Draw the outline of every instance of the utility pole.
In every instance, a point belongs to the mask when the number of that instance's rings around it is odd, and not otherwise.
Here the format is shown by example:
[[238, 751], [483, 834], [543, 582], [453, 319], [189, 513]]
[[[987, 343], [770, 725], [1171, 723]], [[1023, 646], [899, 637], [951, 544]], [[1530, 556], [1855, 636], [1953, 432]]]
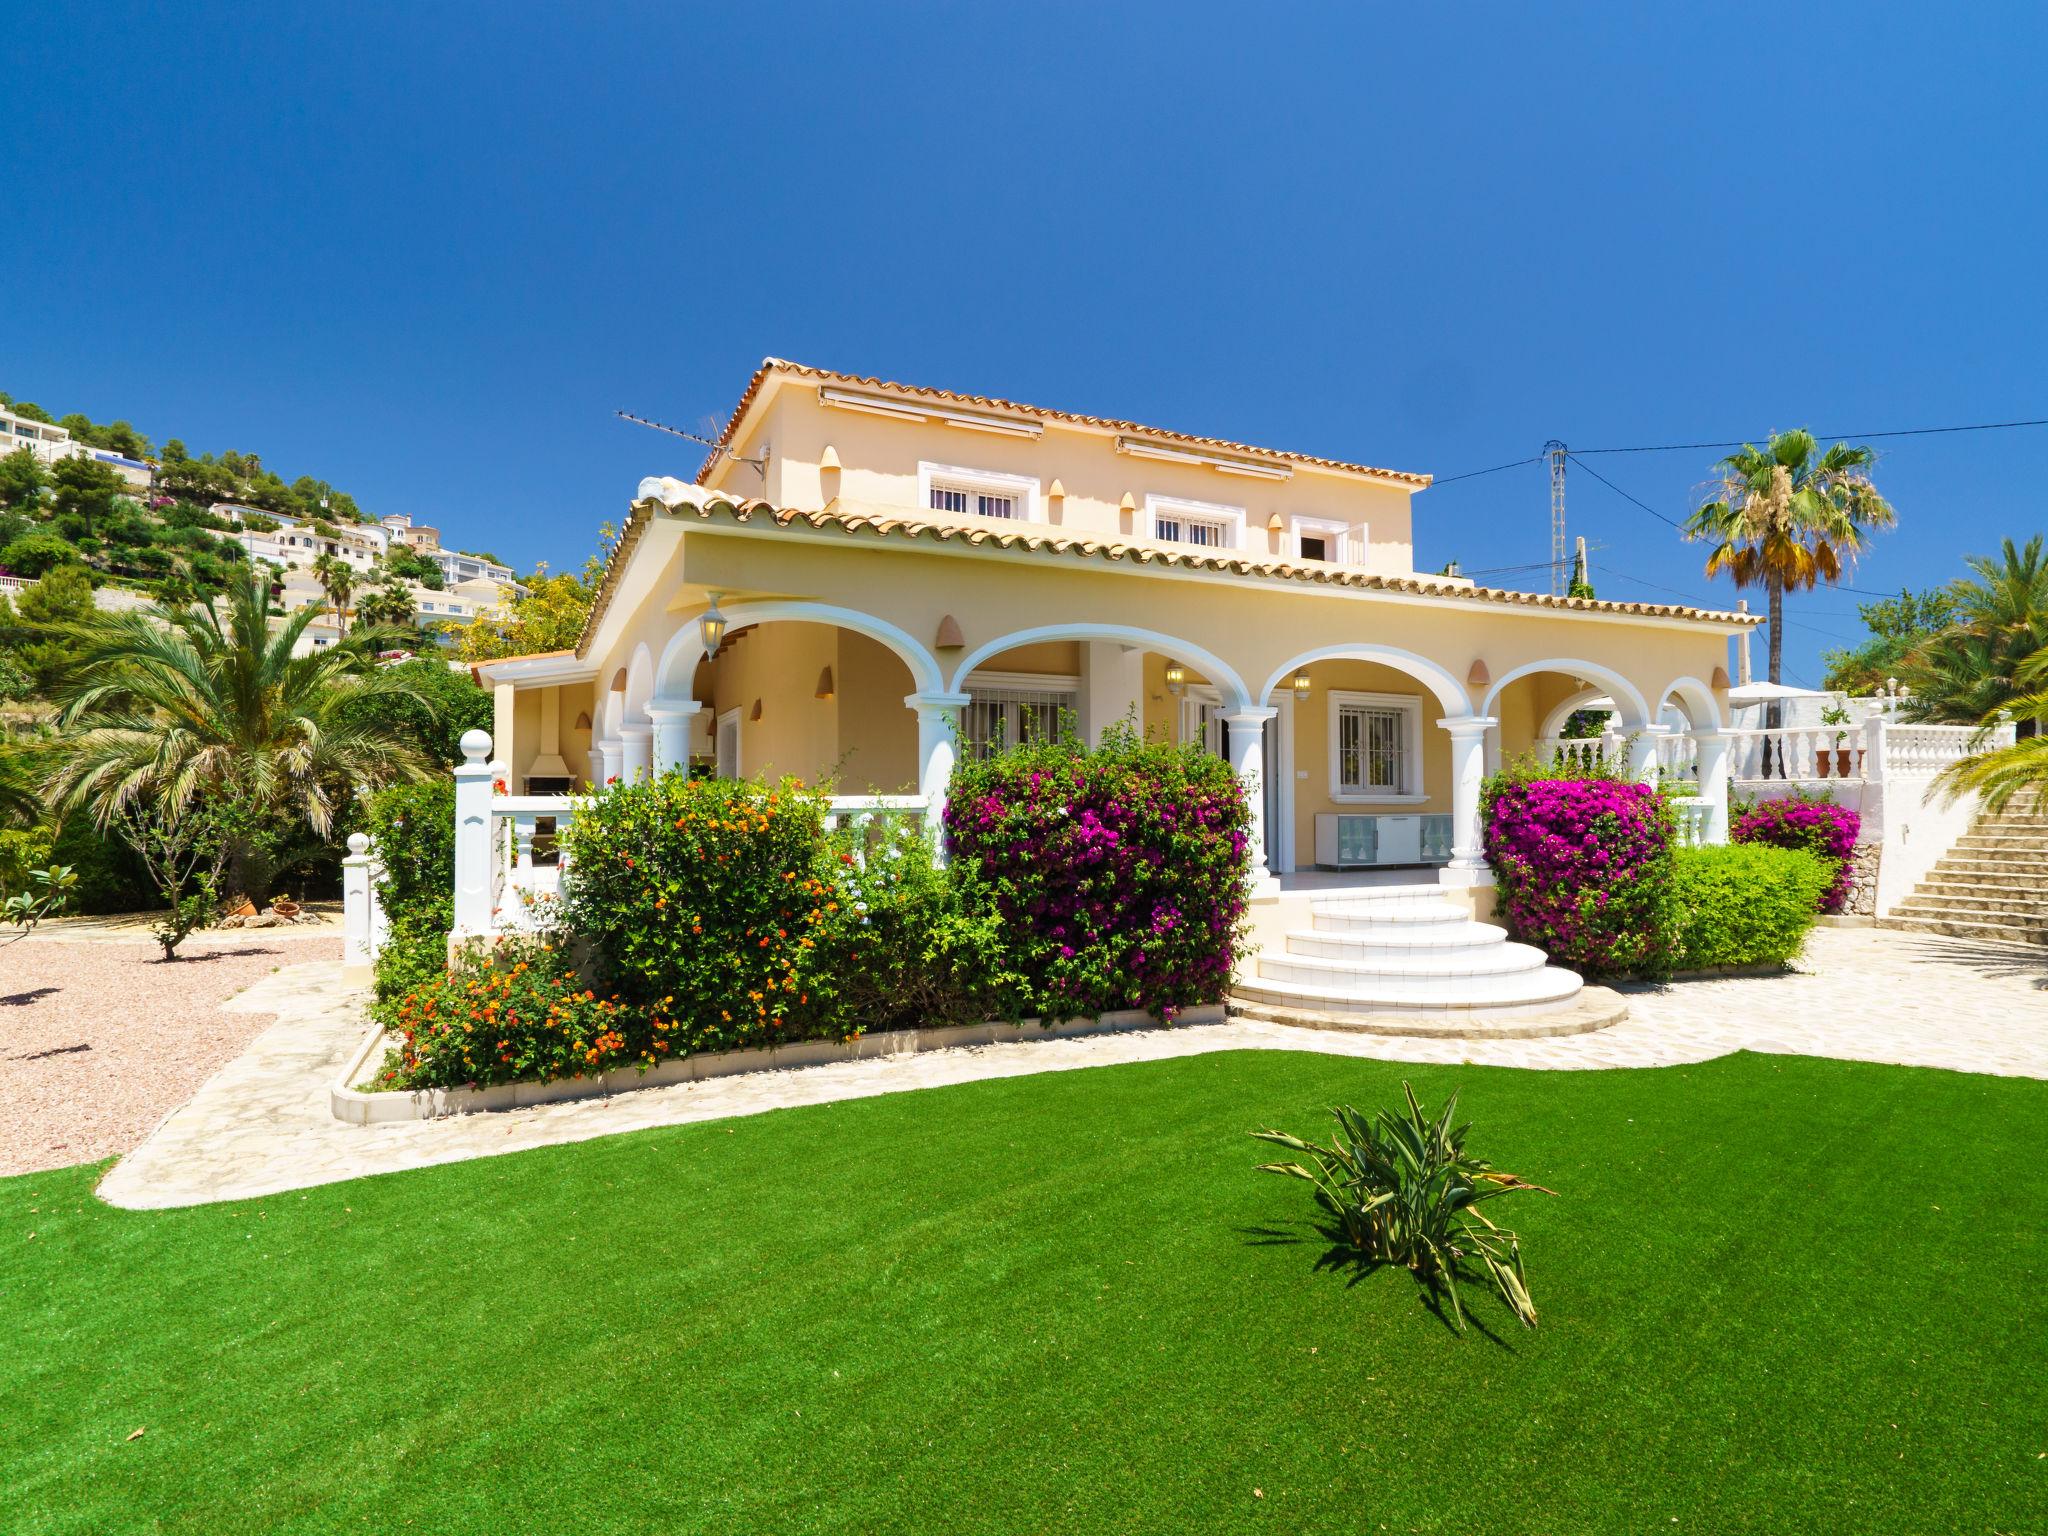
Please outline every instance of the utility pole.
[[1543, 451], [1550, 461], [1551, 493], [1551, 563], [1552, 595], [1561, 597], [1567, 593], [1569, 579], [1565, 516], [1565, 463], [1568, 449], [1562, 441], [1552, 440], [1544, 445]]

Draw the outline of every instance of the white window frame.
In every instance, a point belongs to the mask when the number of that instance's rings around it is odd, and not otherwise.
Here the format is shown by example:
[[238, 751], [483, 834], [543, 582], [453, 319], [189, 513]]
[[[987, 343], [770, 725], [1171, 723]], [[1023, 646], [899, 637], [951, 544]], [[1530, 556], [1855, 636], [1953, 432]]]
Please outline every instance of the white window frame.
[[[1420, 696], [1331, 690], [1328, 696], [1328, 769], [1331, 800], [1344, 803], [1415, 804], [1429, 799], [1422, 789], [1423, 756], [1422, 747], [1422, 701]], [[1347, 787], [1342, 783], [1340, 756], [1340, 718], [1346, 705], [1398, 710], [1403, 718], [1403, 741], [1394, 789]]]
[[[1189, 684], [1185, 686], [1180, 703], [1180, 724], [1179, 739], [1182, 744], [1195, 744], [1221, 758], [1228, 758], [1228, 731], [1221, 714], [1223, 701], [1220, 690], [1210, 685]], [[1214, 739], [1210, 739], [1201, 728], [1204, 705], [1209, 709], [1209, 723], [1215, 731]]]
[[[917, 503], [921, 515], [932, 516], [931, 495], [934, 482], [970, 493], [1017, 497], [1020, 504], [1019, 518], [993, 520], [1035, 523], [1040, 521], [1040, 482], [1037, 477], [924, 461], [919, 461]], [[976, 516], [972, 512], [965, 514], [945, 514]]]
[[1290, 527], [1291, 552], [1296, 559], [1307, 559], [1300, 548], [1303, 535], [1323, 535], [1328, 541], [1334, 555], [1325, 563], [1340, 564], [1353, 563], [1353, 537], [1362, 545], [1365, 538], [1364, 525], [1358, 526], [1354, 535], [1353, 525], [1334, 519], [1309, 515], [1294, 515]]
[[[1144, 536], [1156, 541], [1176, 543], [1179, 547], [1242, 550], [1247, 509], [1240, 505], [1219, 504], [1179, 497], [1147, 494], [1144, 506]], [[1227, 526], [1226, 542], [1218, 546], [1196, 545], [1180, 540], [1165, 541], [1159, 532], [1161, 515], [1185, 517], [1224, 522]]]

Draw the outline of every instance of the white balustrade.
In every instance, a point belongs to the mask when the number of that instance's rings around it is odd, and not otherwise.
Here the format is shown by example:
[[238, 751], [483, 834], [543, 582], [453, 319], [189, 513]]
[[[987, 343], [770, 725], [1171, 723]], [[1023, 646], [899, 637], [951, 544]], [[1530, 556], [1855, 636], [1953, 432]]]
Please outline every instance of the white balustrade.
[[1732, 776], [1739, 782], [1785, 781], [1859, 781], [1868, 777], [1872, 766], [1864, 729], [1845, 726], [1799, 726], [1728, 732]]
[[1964, 758], [2009, 742], [2013, 731], [2009, 725], [1987, 728], [1965, 725], [1909, 724], [1887, 722], [1885, 729], [1884, 771], [1887, 777], [1931, 777]]
[[1540, 762], [1553, 765], [1569, 765], [1581, 771], [1592, 772], [1605, 763], [1618, 768], [1624, 756], [1622, 738], [1613, 736], [1580, 738], [1540, 737], [1534, 741], [1535, 753]]
[[1696, 797], [1678, 797], [1672, 803], [1677, 814], [1677, 843], [1683, 847], [1700, 847], [1709, 841], [1713, 807], [1707, 800]]

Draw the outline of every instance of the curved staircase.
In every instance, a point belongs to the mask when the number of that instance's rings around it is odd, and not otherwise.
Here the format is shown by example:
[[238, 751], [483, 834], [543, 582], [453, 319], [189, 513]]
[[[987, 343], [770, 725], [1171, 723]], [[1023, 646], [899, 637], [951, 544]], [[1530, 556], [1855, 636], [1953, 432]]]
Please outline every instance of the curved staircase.
[[1231, 995], [1234, 1012], [1256, 1019], [1376, 1033], [1480, 1038], [1577, 1032], [1614, 1021], [1624, 1010], [1617, 995], [1585, 987], [1577, 974], [1551, 965], [1542, 950], [1509, 940], [1504, 929], [1472, 919], [1468, 908], [1433, 884], [1366, 888], [1318, 899], [1310, 907], [1310, 928], [1289, 930], [1279, 953], [1267, 948], [1256, 957], [1254, 975], [1238, 979]]

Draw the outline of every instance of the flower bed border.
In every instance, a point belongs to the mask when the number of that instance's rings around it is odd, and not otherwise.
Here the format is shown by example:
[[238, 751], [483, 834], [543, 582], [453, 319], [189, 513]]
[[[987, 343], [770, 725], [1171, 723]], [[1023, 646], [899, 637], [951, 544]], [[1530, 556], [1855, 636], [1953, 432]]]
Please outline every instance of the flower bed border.
[[1224, 1004], [1183, 1009], [1169, 1025], [1143, 1010], [1123, 1010], [1046, 1025], [1034, 1020], [879, 1033], [848, 1041], [810, 1040], [787, 1045], [698, 1054], [667, 1060], [643, 1072], [628, 1067], [592, 1077], [450, 1089], [367, 1091], [358, 1085], [373, 1074], [390, 1038], [381, 1027], [373, 1027], [330, 1088], [329, 1107], [336, 1120], [362, 1125], [441, 1119], [464, 1114], [496, 1112], [560, 1102], [611, 1097], [621, 1093], [752, 1072], [791, 1069], [965, 1047], [1227, 1022]]

